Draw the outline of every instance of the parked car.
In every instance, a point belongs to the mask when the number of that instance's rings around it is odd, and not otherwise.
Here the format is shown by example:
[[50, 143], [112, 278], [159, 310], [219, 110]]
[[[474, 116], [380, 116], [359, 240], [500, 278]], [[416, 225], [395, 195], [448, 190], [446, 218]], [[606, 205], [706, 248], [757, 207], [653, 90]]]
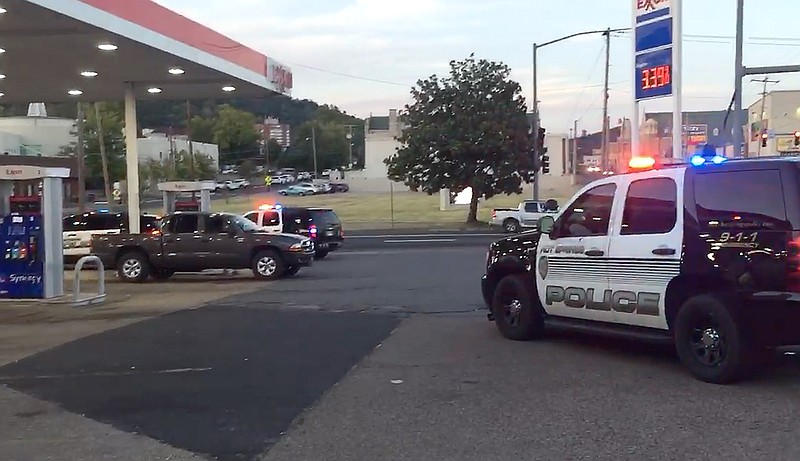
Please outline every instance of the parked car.
[[311, 265], [314, 254], [314, 243], [310, 237], [291, 234], [271, 234], [263, 232], [251, 221], [241, 216], [227, 213], [178, 212], [164, 217], [160, 233], [156, 234], [139, 234], [93, 235], [91, 243], [91, 252], [99, 257], [107, 267], [115, 267], [121, 280], [128, 282], [142, 282], [151, 277], [165, 281], [177, 271], [188, 272], [198, 272], [209, 269], [241, 269], [250, 268], [257, 279], [272, 280], [294, 275], [303, 267]]
[[313, 195], [316, 193], [315, 189], [309, 187], [305, 187], [300, 185], [292, 185], [288, 187], [279, 191], [279, 194], [285, 196], [300, 196]]
[[331, 182], [330, 184], [332, 188], [332, 192], [348, 192], [349, 190], [349, 186], [347, 183], [339, 182]]
[[536, 228], [541, 217], [548, 214], [554, 214], [558, 212], [558, 204], [555, 200], [551, 199], [546, 201], [540, 201], [528, 200], [521, 202], [517, 208], [498, 208], [492, 210], [491, 219], [489, 224], [493, 226], [501, 226], [507, 232], [512, 233], [516, 233], [520, 232], [524, 229]]
[[225, 187], [230, 191], [242, 189], [250, 186], [250, 182], [245, 179], [239, 178], [237, 179], [225, 181]]
[[322, 259], [326, 257], [329, 252], [337, 250], [344, 240], [344, 231], [337, 215], [332, 209], [326, 208], [300, 207], [283, 207], [279, 205], [262, 205], [259, 209], [248, 212], [244, 216], [258, 226], [261, 231], [271, 233], [294, 233], [310, 237], [315, 242], [315, 258]]
[[308, 188], [312, 190], [314, 194], [319, 194], [324, 193], [325, 189], [323, 186], [317, 183], [311, 182], [301, 182], [303, 183], [298, 183], [297, 186]]

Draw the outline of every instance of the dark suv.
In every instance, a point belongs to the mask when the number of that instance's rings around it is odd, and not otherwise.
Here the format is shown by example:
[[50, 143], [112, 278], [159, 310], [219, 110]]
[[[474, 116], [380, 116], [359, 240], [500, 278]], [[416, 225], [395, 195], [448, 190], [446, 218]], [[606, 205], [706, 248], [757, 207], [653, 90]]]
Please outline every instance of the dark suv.
[[315, 242], [315, 259], [324, 259], [330, 251], [336, 251], [344, 240], [344, 232], [339, 218], [332, 209], [326, 208], [286, 207], [282, 209], [283, 223], [283, 232], [308, 236]]

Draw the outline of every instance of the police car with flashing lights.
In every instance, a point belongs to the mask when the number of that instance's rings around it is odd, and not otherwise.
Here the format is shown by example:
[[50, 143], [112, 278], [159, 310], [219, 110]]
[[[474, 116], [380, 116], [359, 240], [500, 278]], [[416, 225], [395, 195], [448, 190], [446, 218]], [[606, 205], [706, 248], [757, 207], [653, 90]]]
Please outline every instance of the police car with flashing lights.
[[244, 217], [256, 224], [261, 231], [275, 234], [284, 233], [298, 234], [311, 238], [315, 245], [315, 259], [323, 259], [332, 251], [336, 251], [344, 241], [344, 230], [338, 217], [332, 209], [311, 207], [286, 207], [279, 204], [264, 204], [256, 210], [245, 213]]
[[504, 336], [515, 341], [539, 338], [548, 326], [572, 327], [595, 333], [621, 335], [646, 340], [665, 340], [674, 344], [681, 361], [692, 375], [705, 382], [724, 384], [742, 379], [773, 357], [778, 347], [800, 345], [800, 157], [739, 159], [696, 155], [688, 163], [611, 176], [584, 186], [558, 215], [542, 217], [537, 230], [495, 241], [489, 248], [481, 289], [492, 320]]

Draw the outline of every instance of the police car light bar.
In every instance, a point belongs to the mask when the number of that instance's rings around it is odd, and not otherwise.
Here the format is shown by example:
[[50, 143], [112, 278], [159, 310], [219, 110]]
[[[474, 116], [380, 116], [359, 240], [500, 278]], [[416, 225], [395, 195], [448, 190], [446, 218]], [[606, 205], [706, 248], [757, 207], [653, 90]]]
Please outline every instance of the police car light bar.
[[714, 164], [720, 164], [728, 160], [725, 156], [715, 155], [712, 157], [708, 157], [698, 154], [694, 154], [690, 159], [691, 165], [697, 167], [702, 166], [710, 162]]
[[656, 162], [653, 157], [642, 157], [636, 156], [638, 157], [632, 157], [629, 162], [629, 167], [632, 169], [649, 169], [654, 167]]

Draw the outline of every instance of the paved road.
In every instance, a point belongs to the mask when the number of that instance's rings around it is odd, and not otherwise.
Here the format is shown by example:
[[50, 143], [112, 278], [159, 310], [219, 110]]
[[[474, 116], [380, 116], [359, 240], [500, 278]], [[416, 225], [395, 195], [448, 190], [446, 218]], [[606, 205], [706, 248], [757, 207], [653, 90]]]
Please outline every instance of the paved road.
[[433, 250], [444, 247], [479, 247], [488, 248], [489, 244], [504, 237], [503, 234], [487, 232], [440, 232], [422, 231], [399, 233], [390, 233], [379, 231], [374, 232], [354, 234], [346, 233], [346, 244], [342, 247], [343, 251], [356, 251], [372, 249], [401, 249], [425, 247]]
[[[503, 340], [485, 317], [478, 287], [486, 247], [479, 245], [442, 248], [386, 249], [335, 253], [295, 278], [267, 285], [261, 292], [231, 297], [196, 310], [181, 312], [75, 342], [0, 369], [0, 381], [22, 392], [54, 401], [65, 408], [128, 432], [134, 431], [183, 449], [224, 460], [254, 460], [265, 451], [267, 460], [501, 460], [514, 459], [579, 460], [799, 460], [800, 364], [791, 357], [753, 382], [725, 387], [702, 384], [687, 376], [670, 349], [556, 333], [539, 342], [521, 343]], [[13, 439], [15, 425], [0, 426]]]

